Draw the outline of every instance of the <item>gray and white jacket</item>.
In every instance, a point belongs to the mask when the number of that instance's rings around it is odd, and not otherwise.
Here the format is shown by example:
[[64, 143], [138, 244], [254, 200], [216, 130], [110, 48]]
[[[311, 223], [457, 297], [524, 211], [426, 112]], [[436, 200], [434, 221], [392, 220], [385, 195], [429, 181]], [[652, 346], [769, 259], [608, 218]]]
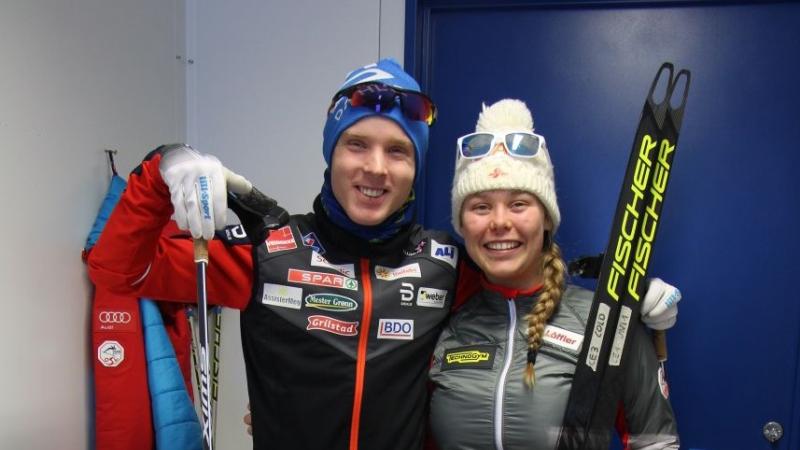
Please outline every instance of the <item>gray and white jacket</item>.
[[[527, 357], [527, 321], [523, 319], [539, 296], [535, 294], [512, 297], [500, 287], [488, 286], [472, 298], [449, 320], [438, 341], [429, 375], [434, 385], [430, 416], [432, 431], [440, 449], [482, 450], [555, 449], [560, 432], [592, 300], [592, 291], [569, 285], [545, 328], [545, 335], [535, 363], [536, 384], [531, 390], [526, 387], [523, 380]], [[628, 449], [678, 449], [679, 441], [673, 411], [668, 400], [668, 389], [645, 327], [640, 323], [633, 330], [626, 370], [626, 383], [623, 394], [624, 424], [618, 423], [622, 441]]]

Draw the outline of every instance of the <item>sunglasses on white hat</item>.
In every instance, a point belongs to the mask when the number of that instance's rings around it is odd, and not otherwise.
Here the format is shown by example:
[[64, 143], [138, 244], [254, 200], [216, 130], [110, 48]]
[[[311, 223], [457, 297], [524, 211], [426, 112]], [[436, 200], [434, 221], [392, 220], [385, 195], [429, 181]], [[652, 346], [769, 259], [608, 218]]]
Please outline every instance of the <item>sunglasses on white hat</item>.
[[498, 143], [503, 143], [510, 155], [522, 158], [530, 158], [535, 156], [543, 147], [546, 148], [545, 139], [543, 136], [529, 131], [510, 131], [508, 132], [477, 132], [468, 134], [460, 137], [457, 141], [457, 146], [458, 156], [467, 159], [475, 159], [487, 156]]

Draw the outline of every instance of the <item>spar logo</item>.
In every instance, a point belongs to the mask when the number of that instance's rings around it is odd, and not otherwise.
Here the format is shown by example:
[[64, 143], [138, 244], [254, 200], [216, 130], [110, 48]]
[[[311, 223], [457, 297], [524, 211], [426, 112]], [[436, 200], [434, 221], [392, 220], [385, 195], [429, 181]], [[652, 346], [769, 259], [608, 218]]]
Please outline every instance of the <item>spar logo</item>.
[[409, 340], [413, 340], [414, 334], [414, 321], [405, 319], [380, 319], [379, 324], [377, 338], [382, 339]]
[[293, 269], [289, 269], [288, 276], [288, 281], [291, 282], [310, 285], [331, 287], [352, 290], [358, 290], [358, 282], [353, 279], [339, 275], [333, 274]]
[[448, 291], [446, 290], [435, 289], [426, 287], [420, 287], [417, 297], [417, 305], [426, 307], [443, 308], [446, 300]]
[[351, 322], [338, 320], [324, 315], [312, 315], [307, 318], [308, 320], [307, 330], [319, 330], [343, 336], [354, 336], [358, 334], [358, 330], [357, 329], [359, 322]]
[[288, 225], [276, 230], [271, 230], [266, 241], [267, 251], [270, 253], [287, 250], [296, 249], [297, 247], [290, 225], [289, 227]]
[[376, 265], [375, 270], [375, 275], [377, 279], [388, 281], [394, 280], [400, 278], [406, 278], [410, 277], [421, 278], [421, 270], [418, 263], [415, 263], [396, 268], [392, 268], [380, 265]]
[[330, 293], [320, 293], [306, 296], [305, 301], [305, 307], [313, 308], [333, 312], [343, 312], [356, 310], [358, 305], [353, 299], [341, 295]]
[[97, 351], [97, 356], [100, 363], [106, 367], [118, 367], [124, 360], [124, 348], [118, 341], [108, 340], [100, 344]]
[[431, 239], [431, 255], [435, 258], [443, 261], [449, 264], [454, 268], [456, 267], [458, 255], [458, 250], [457, 246], [440, 244], [435, 240]]

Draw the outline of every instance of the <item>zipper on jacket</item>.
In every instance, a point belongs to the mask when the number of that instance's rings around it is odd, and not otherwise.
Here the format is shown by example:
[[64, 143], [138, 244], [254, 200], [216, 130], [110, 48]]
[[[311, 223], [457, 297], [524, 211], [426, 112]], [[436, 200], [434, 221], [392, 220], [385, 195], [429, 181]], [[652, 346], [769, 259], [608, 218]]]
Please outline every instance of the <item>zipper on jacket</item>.
[[495, 449], [499, 450], [503, 450], [502, 438], [503, 426], [503, 404], [506, 381], [513, 357], [514, 351], [514, 336], [517, 321], [515, 305], [513, 299], [507, 299], [507, 303], [509, 311], [508, 322], [507, 343], [503, 366], [498, 381], [495, 397], [494, 424]]
[[361, 257], [360, 263], [361, 279], [363, 295], [363, 306], [361, 322], [361, 329], [359, 333], [357, 352], [353, 407], [351, 421], [350, 441], [349, 450], [358, 450], [360, 419], [362, 404], [367, 347], [368, 342], [372, 308], [372, 295], [369, 260]]

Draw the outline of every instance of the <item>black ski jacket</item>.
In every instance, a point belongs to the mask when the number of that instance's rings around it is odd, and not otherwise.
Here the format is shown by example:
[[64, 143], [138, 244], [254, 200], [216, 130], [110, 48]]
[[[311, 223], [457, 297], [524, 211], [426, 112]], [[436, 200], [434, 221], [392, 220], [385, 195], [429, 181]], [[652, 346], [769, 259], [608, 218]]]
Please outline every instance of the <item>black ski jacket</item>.
[[425, 231], [419, 226], [410, 227], [388, 242], [373, 246], [338, 229], [322, 211], [317, 198], [314, 214], [293, 216], [287, 226], [272, 232], [265, 243], [255, 248], [255, 270], [252, 299], [240, 318], [256, 449], [416, 449], [422, 447], [427, 409], [427, 372], [433, 347], [454, 299], [460, 250], [447, 234]]

